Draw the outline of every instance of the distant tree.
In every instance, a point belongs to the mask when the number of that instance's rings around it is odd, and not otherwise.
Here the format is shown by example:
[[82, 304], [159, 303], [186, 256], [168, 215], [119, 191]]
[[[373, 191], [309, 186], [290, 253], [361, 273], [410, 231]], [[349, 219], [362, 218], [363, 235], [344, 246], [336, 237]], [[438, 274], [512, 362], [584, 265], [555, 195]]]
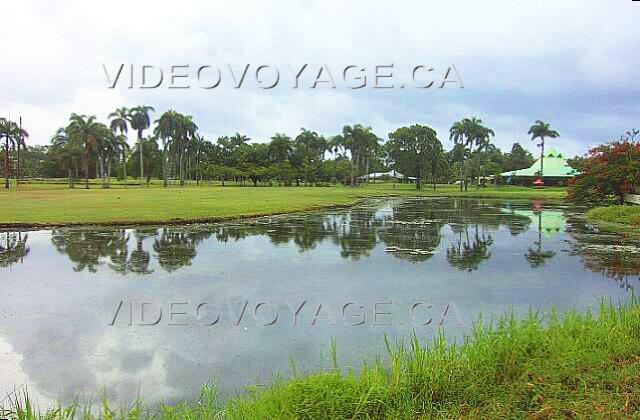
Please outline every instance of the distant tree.
[[505, 158], [505, 165], [504, 167], [505, 171], [512, 171], [527, 168], [529, 168], [535, 161], [532, 154], [521, 146], [519, 143], [514, 143], [510, 152], [506, 154]]
[[77, 139], [72, 139], [65, 128], [59, 128], [51, 140], [51, 147], [47, 154], [48, 161], [54, 163], [58, 167], [68, 171], [69, 188], [74, 188], [78, 175], [79, 166], [81, 162], [83, 149], [80, 143]]
[[[14, 122], [4, 118], [0, 118], [0, 142], [4, 136], [4, 158], [5, 180], [5, 188], [9, 189], [10, 185], [9, 180], [11, 173], [11, 148], [17, 149], [19, 158], [19, 152], [21, 145], [24, 145], [24, 139], [29, 136], [26, 130], [25, 130], [19, 125]], [[16, 178], [17, 180], [18, 174], [17, 173]]]
[[26, 147], [25, 139], [29, 137], [29, 133], [22, 127], [22, 121], [20, 117], [19, 123], [14, 126], [14, 131], [16, 150], [16, 185], [18, 185], [20, 181], [21, 172], [21, 148], [26, 150], [27, 146]]
[[72, 142], [77, 142], [81, 144], [83, 148], [82, 163], [85, 175], [85, 188], [89, 190], [89, 167], [92, 154], [94, 154], [98, 145], [98, 140], [100, 137], [101, 125], [96, 120], [95, 116], [80, 115], [73, 113], [70, 118], [70, 123], [65, 130]]
[[569, 166], [579, 172], [581, 172], [583, 169], [585, 158], [584, 156], [576, 156], [573, 158], [567, 159], [567, 162]]
[[380, 140], [373, 132], [371, 127], [367, 127], [360, 124], [356, 124], [352, 126], [348, 125], [344, 126], [341, 134], [332, 138], [329, 145], [333, 152], [342, 156], [350, 155], [351, 170], [350, 181], [350, 186], [357, 186], [359, 177], [363, 173], [369, 173], [369, 163], [380, 149]]
[[304, 183], [307, 185], [310, 175], [314, 175], [324, 157], [324, 154], [328, 147], [328, 141], [316, 132], [305, 128], [301, 128], [301, 132], [294, 140], [294, 151], [296, 158], [296, 162], [304, 175]]
[[288, 160], [291, 153], [293, 149], [293, 141], [288, 135], [276, 133], [275, 135], [271, 137], [271, 141], [268, 146], [269, 161], [277, 164], [281, 164]]
[[422, 181], [426, 173], [429, 156], [442, 149], [442, 145], [437, 136], [436, 131], [427, 126], [417, 125], [413, 125], [409, 127], [402, 127], [389, 134], [390, 148], [395, 160], [400, 168], [401, 172], [407, 175], [416, 177], [416, 189], [420, 191]]
[[[480, 151], [485, 148], [490, 142], [490, 138], [494, 136], [494, 131], [482, 125], [482, 120], [475, 117], [466, 118], [453, 124], [449, 131], [450, 139], [457, 145], [462, 145], [466, 148], [468, 152], [462, 155], [468, 159], [472, 156], [474, 145], [477, 149], [476, 158], [476, 176], [479, 176], [480, 170]], [[466, 183], [461, 178], [461, 192], [463, 187], [463, 183], [466, 189]]]
[[442, 145], [439, 141], [436, 143], [434, 143], [432, 149], [430, 153], [426, 158], [427, 171], [429, 172], [431, 178], [433, 190], [436, 190], [436, 184], [438, 179], [447, 169], [449, 164], [448, 163], [447, 157], [443, 149]]
[[122, 164], [123, 176], [125, 188], [127, 187], [127, 156], [129, 152], [129, 146], [127, 142], [126, 136], [122, 134], [115, 137], [115, 143], [116, 149], [122, 157]]
[[549, 124], [539, 120], [537, 120], [534, 125], [531, 126], [528, 132], [532, 137], [534, 141], [539, 138], [541, 142], [537, 146], [541, 148], [541, 155], [540, 176], [543, 177], [544, 173], [544, 158], [545, 138], [556, 138], [560, 136], [558, 132], [551, 129]]
[[580, 204], [593, 205], [604, 205], [614, 202], [623, 204], [625, 195], [634, 191], [640, 183], [640, 143], [633, 138], [626, 135], [621, 138], [592, 149], [586, 157], [582, 165], [581, 172], [575, 179], [569, 182], [568, 197], [570, 201]]
[[126, 107], [121, 107], [108, 115], [111, 120], [110, 127], [114, 134], [120, 133], [120, 135], [117, 139], [118, 148], [122, 153], [124, 177], [125, 189], [127, 185], [127, 153], [129, 149], [127, 142], [127, 137], [129, 122], [131, 115], [129, 111]]
[[137, 136], [139, 145], [140, 159], [140, 184], [144, 178], [143, 150], [142, 143], [144, 131], [151, 127], [151, 119], [149, 114], [155, 111], [154, 107], [143, 105], [141, 106], [137, 106], [131, 109], [129, 115], [129, 120], [131, 128], [137, 131]]

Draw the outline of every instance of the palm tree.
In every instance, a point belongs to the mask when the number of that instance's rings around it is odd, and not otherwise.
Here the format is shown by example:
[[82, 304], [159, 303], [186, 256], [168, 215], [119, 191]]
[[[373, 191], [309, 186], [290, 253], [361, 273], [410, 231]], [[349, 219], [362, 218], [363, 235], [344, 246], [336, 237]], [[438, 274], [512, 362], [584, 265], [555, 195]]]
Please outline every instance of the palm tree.
[[463, 185], [466, 187], [464, 176], [464, 163], [468, 154], [467, 146], [471, 144], [470, 139], [471, 134], [468, 119], [463, 119], [465, 120], [454, 122], [449, 131], [450, 135], [449, 137], [458, 148], [464, 148], [465, 153], [459, 153], [460, 161], [460, 191], [463, 191]]
[[78, 164], [82, 158], [82, 148], [79, 142], [69, 136], [66, 128], [60, 127], [51, 139], [51, 153], [54, 158], [62, 168], [66, 167], [68, 171], [69, 183], [69, 188], [74, 188], [78, 173]]
[[15, 133], [16, 137], [17, 152], [16, 159], [16, 187], [19, 183], [20, 179], [20, 147], [26, 148], [25, 138], [28, 138], [29, 135], [27, 131], [22, 128], [22, 117], [20, 117], [20, 122]]
[[80, 115], [73, 113], [70, 118], [70, 123], [66, 131], [71, 139], [77, 141], [82, 144], [84, 149], [82, 159], [83, 167], [85, 174], [85, 188], [89, 190], [89, 166], [90, 154], [96, 151], [98, 144], [98, 139], [100, 135], [101, 124], [97, 122], [95, 116], [90, 116]]
[[10, 185], [9, 183], [10, 171], [9, 167], [10, 163], [9, 156], [10, 142], [13, 143], [12, 128], [12, 122], [4, 118], [0, 118], [0, 141], [2, 137], [4, 137], [5, 143], [4, 163], [5, 175], [5, 189], [9, 189]]
[[289, 158], [290, 154], [293, 150], [293, 144], [292, 140], [288, 135], [276, 133], [275, 135], [271, 137], [271, 142], [269, 143], [268, 150], [269, 158], [273, 163], [282, 164]]
[[116, 150], [122, 154], [123, 169], [124, 185], [125, 189], [127, 186], [127, 157], [129, 149], [130, 149], [125, 135], [121, 134], [121, 135], [116, 136], [115, 141]]
[[434, 146], [431, 153], [427, 157], [427, 162], [432, 180], [433, 190], [436, 190], [436, 183], [438, 176], [448, 168], [449, 164], [445, 153], [443, 149], [441, 144]]
[[168, 183], [167, 164], [168, 166], [168, 149], [172, 138], [175, 137], [176, 133], [177, 122], [180, 114], [173, 110], [169, 110], [164, 113], [161, 116], [156, 122], [156, 127], [154, 130], [154, 136], [162, 141], [162, 153], [163, 175], [163, 179], [164, 187], [167, 187]]
[[184, 158], [188, 148], [189, 144], [195, 136], [198, 129], [197, 125], [193, 121], [192, 116], [179, 114], [174, 138], [172, 143], [173, 145], [174, 151], [177, 155], [178, 159], [180, 181], [180, 185], [184, 187], [185, 173], [184, 169], [185, 165]]
[[[494, 131], [478, 123], [476, 127], [475, 137], [476, 141], [477, 151], [477, 175], [478, 179], [477, 188], [481, 187], [480, 186], [480, 159], [482, 150], [486, 151], [484, 153], [486, 159], [486, 152], [491, 143], [491, 137], [495, 136]], [[480, 122], [482, 120], [477, 120]]]
[[541, 141], [538, 147], [541, 147], [540, 176], [542, 180], [543, 178], [544, 148], [545, 144], [545, 138], [556, 138], [560, 136], [558, 132], [551, 129], [549, 124], [544, 122], [540, 120], [537, 120], [534, 125], [531, 126], [528, 132], [528, 134], [532, 135], [532, 140], [536, 141], [534, 140], [539, 137]]
[[116, 157], [118, 149], [117, 140], [115, 134], [105, 125], [101, 123], [96, 123], [96, 143], [95, 150], [98, 160], [98, 171], [101, 179], [103, 188], [110, 188], [111, 166], [111, 161]]
[[351, 156], [350, 163], [351, 163], [350, 186], [357, 186], [358, 182], [358, 176], [362, 170], [368, 173], [368, 166], [371, 156], [379, 147], [380, 140], [372, 131], [371, 127], [366, 127], [360, 124], [356, 124], [352, 126], [346, 125], [343, 127], [342, 134], [334, 137], [330, 143], [333, 152], [336, 153], [343, 149], [346, 154], [347, 150]]
[[0, 118], [0, 141], [3, 136], [5, 140], [5, 151], [4, 155], [5, 167], [5, 187], [7, 190], [10, 186], [9, 180], [11, 171], [10, 168], [11, 161], [10, 160], [10, 151], [13, 146], [14, 150], [17, 146], [18, 154], [19, 156], [19, 148], [22, 143], [24, 146], [24, 138], [28, 137], [28, 133], [17, 124], [16, 123], [4, 118]]
[[[455, 144], [461, 144], [469, 150], [469, 156], [471, 156], [474, 146], [476, 146], [476, 165], [477, 173], [476, 175], [479, 182], [480, 154], [482, 148], [489, 144], [490, 137], [494, 135], [494, 131], [482, 125], [482, 120], [476, 117], [470, 117], [454, 123], [450, 129], [450, 139], [454, 141]], [[461, 190], [462, 192], [462, 183], [464, 182], [461, 178]], [[462, 165], [461, 167], [461, 176], [462, 178]]]
[[[190, 142], [196, 134], [198, 127], [193, 121], [192, 117], [183, 115], [173, 110], [167, 111], [156, 121], [157, 125], [154, 131], [155, 136], [161, 139], [163, 144], [163, 167], [164, 185], [167, 186], [167, 174], [168, 154], [169, 152], [177, 158], [180, 180], [180, 184], [184, 186], [184, 158], [189, 146]], [[244, 143], [244, 138], [238, 134], [235, 140]]]
[[324, 154], [327, 149], [327, 142], [325, 138], [314, 131], [305, 128], [301, 128], [301, 132], [294, 140], [294, 145], [301, 158], [301, 165], [304, 170], [304, 182], [306, 187], [308, 181], [309, 169], [313, 170], [322, 159]]
[[142, 143], [144, 130], [149, 129], [151, 125], [151, 121], [149, 113], [156, 111], [153, 107], [144, 105], [135, 107], [130, 110], [129, 121], [132, 129], [137, 130], [137, 134], [140, 154], [140, 183], [141, 185], [144, 178], [143, 151]]
[[197, 184], [200, 183], [204, 155], [207, 148], [210, 144], [202, 135], [195, 133], [189, 140], [187, 146], [188, 169], [187, 172], [189, 179], [195, 178]]
[[120, 132], [120, 135], [117, 139], [118, 147], [122, 153], [123, 163], [123, 169], [125, 188], [127, 187], [127, 151], [129, 147], [127, 143], [127, 139], [128, 127], [131, 117], [130, 111], [125, 107], [121, 107], [108, 115], [111, 120], [110, 125], [111, 130], [115, 133]]

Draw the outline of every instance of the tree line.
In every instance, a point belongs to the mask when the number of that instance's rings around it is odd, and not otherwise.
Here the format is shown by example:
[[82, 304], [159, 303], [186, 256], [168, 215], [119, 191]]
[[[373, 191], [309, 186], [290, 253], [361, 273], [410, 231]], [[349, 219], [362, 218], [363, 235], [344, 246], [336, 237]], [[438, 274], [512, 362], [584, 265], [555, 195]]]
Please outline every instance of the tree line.
[[[89, 179], [96, 179], [105, 188], [110, 188], [113, 177], [126, 184], [133, 178], [142, 186], [154, 179], [161, 179], [166, 187], [172, 181], [184, 185], [189, 182], [219, 181], [223, 185], [229, 181], [245, 185], [320, 185], [340, 183], [354, 187], [367, 180], [364, 174], [394, 170], [411, 179], [419, 190], [426, 181], [433, 185], [458, 181], [462, 189], [474, 184], [479, 186], [484, 177], [508, 171], [529, 167], [534, 161], [533, 155], [516, 142], [509, 152], [504, 153], [492, 143], [495, 133], [477, 117], [465, 118], [453, 124], [447, 136], [453, 147], [447, 151], [433, 128], [418, 124], [399, 128], [388, 134], [386, 141], [378, 137], [371, 128], [360, 124], [345, 125], [337, 135], [325, 136], [304, 127], [294, 137], [278, 132], [267, 141], [255, 141], [240, 133], [220, 137], [214, 141], [204, 138], [192, 116], [169, 110], [153, 120], [154, 107], [138, 106], [131, 108], [120, 107], [110, 114], [105, 124], [93, 115], [71, 114], [67, 125], [57, 129], [48, 146], [28, 146], [24, 143], [29, 134], [19, 124], [0, 118], [0, 140], [5, 140], [2, 152], [6, 188], [10, 178], [66, 178], [71, 189], [84, 180], [85, 189], [90, 187]], [[544, 139], [559, 136], [546, 124], [538, 120], [529, 131], [533, 140], [540, 138], [543, 152]]]

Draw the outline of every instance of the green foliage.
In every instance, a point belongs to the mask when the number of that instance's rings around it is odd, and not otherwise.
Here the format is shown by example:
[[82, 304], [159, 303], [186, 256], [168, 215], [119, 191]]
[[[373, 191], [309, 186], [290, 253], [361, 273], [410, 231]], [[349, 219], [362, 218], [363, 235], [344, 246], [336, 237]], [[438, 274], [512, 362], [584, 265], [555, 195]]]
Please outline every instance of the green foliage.
[[402, 127], [389, 134], [390, 147], [390, 151], [396, 164], [396, 169], [405, 175], [417, 178], [416, 183], [416, 189], [421, 190], [421, 184], [427, 173], [431, 173], [435, 177], [441, 167], [441, 163], [444, 159], [442, 144], [438, 138], [436, 131], [429, 127], [415, 124], [409, 127]]
[[535, 160], [532, 154], [521, 146], [519, 143], [514, 143], [510, 152], [504, 155], [503, 172], [510, 171], [527, 168], [531, 167], [535, 161]]
[[[487, 160], [487, 152], [489, 148], [491, 139], [495, 134], [492, 129], [484, 126], [481, 119], [475, 117], [471, 117], [455, 122], [452, 126], [449, 131], [450, 138], [458, 148], [454, 147], [455, 155], [459, 163], [461, 187], [462, 190], [462, 183], [466, 183], [466, 176], [470, 175], [478, 180], [477, 185], [480, 186], [479, 177], [483, 174], [481, 162]], [[469, 163], [472, 158], [475, 163], [473, 169]], [[474, 145], [476, 147], [475, 154], [473, 152]]]
[[624, 202], [624, 196], [634, 191], [640, 182], [640, 144], [632, 137], [625, 136], [619, 140], [616, 140], [592, 149], [582, 163], [582, 173], [569, 184], [569, 199], [576, 203], [594, 206], [615, 203], [620, 204]]

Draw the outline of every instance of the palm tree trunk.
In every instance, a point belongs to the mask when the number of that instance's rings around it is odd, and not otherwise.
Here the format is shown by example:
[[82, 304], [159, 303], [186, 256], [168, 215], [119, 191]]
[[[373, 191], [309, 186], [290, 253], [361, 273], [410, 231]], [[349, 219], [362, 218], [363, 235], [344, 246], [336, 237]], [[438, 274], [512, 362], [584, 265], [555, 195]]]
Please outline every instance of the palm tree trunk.
[[85, 177], [85, 189], [89, 189], [89, 169], [88, 156], [87, 159], [84, 165]]
[[543, 169], [544, 159], [544, 138], [543, 136], [541, 143], [541, 157], [540, 174], [541, 180], [544, 181], [543, 177], [544, 175]]
[[100, 178], [102, 183], [102, 188], [106, 187], [105, 181], [104, 164], [104, 159], [102, 155], [100, 155], [98, 159], [98, 164], [97, 171], [99, 171]]
[[163, 183], [164, 187], [167, 187], [168, 185], [167, 174], [167, 161], [166, 163], [167, 156], [166, 158], [167, 152], [166, 147], [167, 146], [163, 147], [163, 154], [162, 158], [163, 164]]
[[[369, 160], [370, 159], [366, 158], [365, 163], [365, 174], [369, 175]], [[368, 177], [367, 179], [367, 183], [369, 181]]]
[[123, 150], [123, 169], [124, 183], [124, 187], [127, 188], [127, 165], [126, 152], [127, 151]]
[[436, 173], [435, 169], [432, 173], [433, 190], [435, 191], [436, 189]]
[[351, 161], [350, 170], [351, 168], [351, 173], [350, 186], [355, 186], [355, 171], [356, 159], [356, 155], [353, 150], [352, 152]]
[[17, 161], [16, 168], [16, 187], [18, 187], [20, 179], [20, 151], [21, 139], [18, 139], [17, 144], [17, 148], [16, 163]]
[[476, 172], [477, 180], [476, 185], [478, 190], [480, 187], [480, 157], [481, 151], [479, 147], [477, 151], [476, 164]]
[[184, 161], [183, 156], [185, 155], [181, 152], [180, 151], [179, 158], [179, 169], [180, 185], [181, 187], [184, 186]]
[[110, 156], [107, 160], [107, 187], [110, 188], [111, 184], [111, 160]]
[[68, 175], [69, 187], [70, 189], [73, 188], [73, 176], [71, 167], [69, 167], [68, 170]]
[[138, 131], [138, 139], [140, 158], [140, 175], [139, 182], [141, 186], [144, 178], [143, 152], [143, 145], [142, 138], [143, 132], [140, 128]]
[[464, 155], [461, 161], [460, 174], [460, 192], [464, 191], [463, 190], [464, 178]]
[[9, 162], [10, 164], [9, 155], [9, 141], [8, 136], [9, 135], [5, 136], [5, 154], [4, 158], [5, 164], [5, 189], [9, 189], [10, 188], [9, 179], [10, 174], [9, 169]]

